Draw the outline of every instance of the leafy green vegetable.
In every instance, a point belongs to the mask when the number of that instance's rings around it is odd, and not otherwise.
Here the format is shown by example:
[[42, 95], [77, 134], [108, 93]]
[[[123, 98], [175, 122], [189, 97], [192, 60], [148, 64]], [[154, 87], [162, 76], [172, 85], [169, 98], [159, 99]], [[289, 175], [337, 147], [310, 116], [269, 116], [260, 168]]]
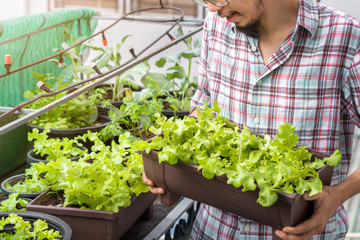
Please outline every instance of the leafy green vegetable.
[[143, 170], [142, 156], [136, 151], [145, 146], [141, 142], [132, 144], [128, 139], [130, 132], [119, 136], [119, 143], [112, 141], [111, 146], [106, 146], [98, 137], [97, 133], [89, 132], [75, 139], [85, 141], [88, 139], [94, 143], [91, 153], [86, 153], [77, 161], [72, 161], [65, 157], [60, 157], [55, 161], [51, 161], [47, 164], [41, 163], [33, 164], [30, 168], [26, 169], [26, 174], [27, 178], [22, 182], [15, 185], [15, 191], [27, 192], [31, 189], [36, 189], [36, 191], [43, 191], [50, 187], [54, 192], [63, 191], [65, 199], [64, 206], [75, 205], [96, 210], [112, 211], [118, 212], [120, 207], [125, 207], [131, 204], [131, 198], [149, 190], [147, 186], [143, 184], [141, 175]]
[[[97, 120], [98, 114], [97, 104], [102, 104], [104, 105], [109, 104], [103, 97], [106, 92], [105, 89], [97, 88], [91, 90], [72, 99], [56, 107], [29, 121], [29, 123], [42, 127], [55, 128], [60, 129], [77, 128], [89, 126]], [[54, 77], [49, 74], [44, 75], [35, 73], [34, 76], [45, 83], [50, 88], [54, 90], [62, 88], [69, 84], [64, 82], [63, 76]], [[39, 109], [63, 97], [67, 94], [67, 90], [53, 96], [41, 98], [28, 105], [28, 108], [33, 109]], [[31, 99], [38, 95], [44, 94], [46, 91], [39, 89], [35, 89], [24, 92], [24, 98]], [[56, 81], [51, 83], [55, 77]]]
[[141, 98], [139, 99], [132, 99], [127, 97], [123, 99], [123, 104], [118, 108], [113, 108], [108, 112], [113, 124], [112, 127], [117, 133], [116, 129], [120, 129], [120, 128], [129, 130], [131, 129], [133, 134], [141, 139], [148, 139], [148, 128], [153, 125], [156, 119], [155, 114], [157, 113], [161, 113], [162, 107], [162, 103], [153, 98], [149, 100]]
[[3, 230], [6, 225], [14, 225], [15, 230], [13, 233], [1, 232], [0, 234], [0, 238], [5, 240], [20, 239], [29, 239], [40, 240], [44, 239], [49, 240], [54, 240], [62, 237], [59, 231], [55, 231], [52, 229], [48, 229], [48, 225], [46, 221], [39, 219], [31, 224], [30, 221], [26, 221], [20, 216], [14, 213], [10, 213], [8, 217], [3, 217], [0, 221], [0, 230]]
[[23, 211], [27, 210], [25, 208], [28, 203], [29, 202], [24, 199], [18, 198], [19, 193], [12, 193], [11, 195], [10, 193], [7, 199], [0, 202], [0, 211]]
[[[190, 110], [190, 102], [194, 92], [197, 88], [197, 76], [193, 77], [191, 75], [191, 68], [194, 61], [200, 56], [201, 44], [200, 39], [193, 40], [191, 36], [182, 42], [184, 42], [187, 49], [183, 51], [171, 54], [170, 54], [155, 61], [155, 65], [158, 69], [167, 67], [160, 72], [150, 71], [151, 66], [148, 61], [144, 61], [143, 63], [136, 66], [128, 72], [131, 74], [141, 74], [141, 82], [145, 87], [141, 94], [147, 94], [148, 91], [152, 92], [152, 96], [165, 96], [165, 102], [169, 104], [169, 109], [186, 111]], [[178, 39], [184, 36], [181, 25], [175, 29], [175, 34]], [[186, 68], [182, 66], [186, 64]]]
[[81, 143], [75, 139], [63, 138], [49, 138], [47, 134], [51, 131], [46, 127], [40, 134], [38, 129], [34, 127], [33, 131], [28, 133], [28, 141], [34, 141], [34, 146], [33, 144], [35, 154], [39, 155], [44, 158], [48, 161], [57, 159], [61, 157], [71, 158], [79, 156], [85, 153], [88, 150], [83, 150], [76, 146], [82, 146], [82, 143]]
[[238, 127], [232, 128], [228, 126], [228, 120], [220, 115], [220, 109], [215, 101], [212, 108], [205, 107], [203, 111], [198, 108], [199, 115], [197, 119], [186, 117], [182, 119], [167, 119], [158, 115], [157, 126], [149, 129], [154, 133], [163, 135], [155, 137], [149, 145], [147, 151], [153, 149], [158, 150], [159, 162], [167, 161], [171, 164], [176, 164], [179, 160], [200, 165], [197, 170], [201, 170], [204, 177], [210, 179], [217, 175], [226, 175], [230, 184], [237, 188], [241, 187], [243, 191], [252, 191], [259, 187], [260, 189], [258, 201], [262, 206], [271, 206], [278, 198], [277, 193], [282, 192], [291, 194], [295, 192], [302, 194], [306, 191], [310, 191], [310, 195], [314, 195], [322, 191], [322, 183], [316, 170], [322, 167], [327, 163], [332, 166], [336, 166], [341, 159], [341, 154], [337, 149], [330, 158], [318, 159], [314, 156], [304, 147], [298, 146], [298, 136], [294, 135], [295, 127], [287, 122], [278, 127], [279, 133], [273, 138], [267, 135], [263, 137], [253, 135], [244, 124], [241, 132]]

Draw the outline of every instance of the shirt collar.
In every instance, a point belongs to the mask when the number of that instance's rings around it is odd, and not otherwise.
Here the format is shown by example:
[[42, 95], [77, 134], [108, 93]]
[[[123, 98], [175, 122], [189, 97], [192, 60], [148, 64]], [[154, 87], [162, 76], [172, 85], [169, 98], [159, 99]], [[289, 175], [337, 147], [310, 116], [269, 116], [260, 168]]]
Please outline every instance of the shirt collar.
[[317, 6], [316, 0], [299, 0], [299, 4], [298, 17], [297, 24], [303, 27], [308, 30], [311, 34], [313, 38], [318, 28], [319, 22], [319, 10]]

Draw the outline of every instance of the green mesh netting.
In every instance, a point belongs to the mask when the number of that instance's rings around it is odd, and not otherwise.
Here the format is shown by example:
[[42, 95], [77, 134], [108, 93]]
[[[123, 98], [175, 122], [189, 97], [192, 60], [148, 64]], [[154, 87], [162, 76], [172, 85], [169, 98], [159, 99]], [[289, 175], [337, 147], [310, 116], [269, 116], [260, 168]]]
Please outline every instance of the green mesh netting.
[[[81, 31], [81, 35], [88, 37], [93, 33], [97, 25], [97, 20], [91, 19], [92, 16], [100, 15], [97, 11], [87, 8], [52, 11], [46, 13], [26, 16], [0, 21], [0, 74], [6, 73], [6, 69], [4, 66], [5, 55], [10, 54], [12, 62], [11, 69], [15, 69], [27, 65], [55, 54], [53, 48], [60, 48], [62, 43], [65, 42], [65, 28], [74, 36], [79, 36], [79, 28]], [[41, 63], [12, 74], [0, 78], [0, 106], [14, 106], [26, 100], [23, 96], [23, 93], [28, 90], [34, 89], [38, 80], [32, 76], [34, 72], [43, 74], [50, 73], [58, 75], [62, 69], [52, 62], [46, 61]], [[21, 36], [46, 28], [50, 28], [48, 29], [23, 38]], [[20, 38], [13, 41], [8, 41], [15, 38]]]

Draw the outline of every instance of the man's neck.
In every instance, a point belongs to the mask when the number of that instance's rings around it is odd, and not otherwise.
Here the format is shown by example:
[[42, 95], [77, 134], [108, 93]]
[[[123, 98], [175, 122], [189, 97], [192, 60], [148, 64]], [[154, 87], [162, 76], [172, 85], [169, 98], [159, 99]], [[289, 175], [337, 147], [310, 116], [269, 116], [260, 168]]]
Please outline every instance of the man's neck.
[[296, 24], [299, 0], [264, 0], [265, 8], [265, 13], [262, 19], [259, 33], [259, 47], [263, 57], [264, 63], [266, 64], [273, 53], [275, 53], [279, 48]]

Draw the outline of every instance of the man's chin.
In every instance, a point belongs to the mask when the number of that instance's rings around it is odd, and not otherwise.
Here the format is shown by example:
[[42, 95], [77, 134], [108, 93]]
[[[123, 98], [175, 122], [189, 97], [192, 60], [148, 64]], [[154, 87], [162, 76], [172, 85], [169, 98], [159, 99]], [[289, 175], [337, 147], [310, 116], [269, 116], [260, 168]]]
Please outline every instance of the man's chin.
[[246, 26], [240, 26], [236, 24], [237, 29], [241, 32], [248, 36], [253, 38], [257, 38], [259, 37], [259, 33], [258, 29], [259, 29], [257, 24], [253, 24]]

